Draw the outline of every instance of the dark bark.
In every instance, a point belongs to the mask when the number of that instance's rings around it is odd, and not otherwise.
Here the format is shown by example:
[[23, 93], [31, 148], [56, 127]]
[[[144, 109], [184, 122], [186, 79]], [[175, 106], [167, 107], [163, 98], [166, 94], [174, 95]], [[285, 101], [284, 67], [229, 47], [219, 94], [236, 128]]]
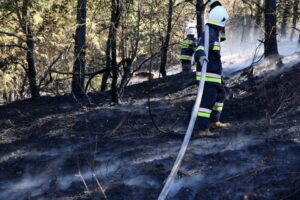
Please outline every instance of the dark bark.
[[[116, 30], [115, 30], [113, 35], [112, 36], [112, 43], [111, 48], [112, 46], [111, 55], [111, 66], [114, 68], [112, 72], [113, 75], [112, 80], [111, 91], [112, 89], [112, 101], [116, 103], [118, 103], [119, 100], [117, 86], [118, 72], [117, 58], [117, 54], [116, 50], [117, 46], [116, 41]], [[116, 29], [117, 27], [117, 22], [116, 24]]]
[[[117, 30], [119, 26], [121, 14], [121, 7], [120, 0], [112, 0], [111, 9], [111, 23], [110, 25], [108, 37], [106, 45], [106, 68], [113, 68], [112, 73], [112, 83], [111, 87], [112, 95], [112, 101], [116, 103], [118, 103], [119, 99], [118, 96], [117, 83], [118, 75], [117, 54], [117, 42], [116, 40]], [[109, 73], [105, 73], [102, 80], [101, 91], [105, 91], [107, 84]]]
[[263, 9], [262, 11], [263, 4], [263, 0], [258, 0], [256, 7], [256, 11], [255, 24], [256, 27], [260, 27], [260, 26], [262, 23], [262, 18], [264, 17], [262, 15], [263, 11], [262, 13]]
[[162, 52], [161, 57], [160, 72], [164, 78], [166, 75], [166, 71], [167, 57], [169, 46], [170, 39], [171, 35], [172, 28], [172, 24], [173, 10], [174, 2], [173, 0], [169, 0], [168, 9], [168, 22], [166, 36], [164, 40], [162, 45], [161, 52]]
[[31, 93], [31, 97], [34, 98], [39, 97], [39, 90], [37, 86], [36, 79], [35, 61], [34, 58], [34, 41], [30, 27], [27, 24], [26, 37], [26, 42], [28, 50], [27, 51], [26, 57], [28, 65], [28, 69], [27, 72], [30, 88]]
[[75, 46], [74, 50], [75, 62], [73, 68], [73, 73], [74, 73], [72, 81], [72, 92], [76, 95], [80, 95], [84, 94], [84, 83], [85, 75], [84, 77], [85, 69], [85, 63], [86, 35], [86, 14], [87, 16], [86, 0], [78, 0], [77, 9], [77, 25], [75, 37]]
[[113, 69], [112, 73], [113, 75], [112, 80], [112, 84], [111, 88], [112, 92], [112, 101], [116, 103], [118, 103], [119, 100], [117, 86], [118, 73], [117, 54], [117, 42], [116, 40], [117, 30], [119, 26], [121, 15], [121, 9], [120, 0], [113, 0], [112, 9], [114, 13], [114, 15], [112, 15], [113, 29], [113, 33], [111, 36], [111, 41], [112, 39], [111, 46], [111, 66]]
[[[293, 14], [292, 27], [295, 27], [296, 27], [298, 19], [298, 12], [297, 14], [298, 10], [300, 1], [298, 0], [294, 0], [293, 5]], [[290, 39], [292, 40], [294, 37], [295, 33], [295, 29], [293, 28], [291, 34]]]
[[264, 46], [265, 48], [264, 53], [265, 57], [277, 56], [279, 55], [278, 51], [277, 40], [276, 38], [277, 34], [276, 23], [277, 19], [276, 18], [276, 0], [265, 0], [265, 9], [264, 13], [265, 17], [265, 39]]
[[282, 21], [281, 28], [281, 37], [286, 37], [287, 31], [287, 27], [289, 16], [290, 7], [289, 2], [285, 1], [284, 2], [284, 8]]
[[204, 18], [205, 8], [203, 0], [197, 0], [196, 6], [197, 22], [197, 26], [196, 24], [198, 39], [199, 37], [202, 33], [204, 30]]
[[27, 47], [26, 54], [27, 66], [28, 64], [26, 71], [29, 82], [30, 91], [31, 95], [31, 98], [35, 98], [39, 97], [39, 90], [37, 86], [36, 79], [36, 73], [35, 64], [34, 51], [35, 45], [33, 36], [30, 25], [30, 18], [28, 10], [30, 1], [28, 0], [23, 0], [23, 3], [21, 9], [18, 4], [18, 3], [19, 2], [15, 0], [16, 9], [16, 13], [19, 21], [19, 23], [26, 37], [26, 43]]
[[123, 67], [123, 71], [124, 73], [122, 77], [122, 79], [120, 85], [118, 89], [118, 94], [119, 94], [121, 98], [123, 94], [126, 86], [128, 82], [129, 78], [130, 80], [131, 74], [132, 60], [130, 59], [125, 59], [120, 62], [119, 66], [122, 66]]
[[[113, 28], [111, 25], [109, 29], [108, 38], [106, 44], [105, 58], [106, 62], [106, 69], [110, 68], [111, 66], [111, 59], [110, 55], [111, 49], [111, 36], [113, 33], [112, 34]], [[105, 72], [102, 77], [101, 90], [102, 92], [106, 90], [107, 86], [107, 83], [110, 72]]]

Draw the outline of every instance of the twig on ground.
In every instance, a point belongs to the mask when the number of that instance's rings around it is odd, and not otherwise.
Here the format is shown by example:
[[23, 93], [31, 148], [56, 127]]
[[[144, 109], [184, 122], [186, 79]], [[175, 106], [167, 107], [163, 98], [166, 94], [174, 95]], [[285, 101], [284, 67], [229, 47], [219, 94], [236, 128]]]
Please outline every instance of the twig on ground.
[[83, 183], [86, 191], [85, 192], [89, 194], [91, 194], [91, 193], [85, 180], [81, 173], [81, 171], [79, 165], [78, 163], [78, 174], [74, 175], [81, 178], [81, 180]]
[[[287, 94], [283, 92], [282, 93], [280, 97], [280, 99], [279, 104], [277, 108], [273, 114], [270, 116], [273, 118], [282, 110], [287, 103], [293, 99], [294, 99], [294, 98], [296, 94], [296, 92], [300, 90], [300, 86], [298, 87], [297, 87], [291, 91]], [[282, 89], [285, 90], [285, 88]]]
[[105, 200], [109, 200], [108, 199], [103, 188], [98, 179], [96, 174], [95, 173], [94, 171], [92, 174], [94, 178], [94, 179], [96, 182], [98, 186], [98, 187], [100, 190], [102, 194], [105, 199]]
[[245, 175], [249, 174], [258, 173], [259, 171], [263, 171], [267, 169], [274, 168], [271, 166], [265, 166], [267, 167], [263, 167], [258, 169], [254, 169], [247, 171], [246, 172], [237, 174], [226, 178], [221, 181], [221, 182], [225, 182], [239, 177]]
[[124, 123], [131, 115], [134, 111], [135, 113], [135, 110], [134, 110], [130, 112], [129, 112], [123, 117], [119, 123], [110, 133], [110, 135], [111, 135], [115, 134], [118, 130]]
[[299, 192], [300, 192], [300, 188], [296, 190], [292, 193], [287, 196], [280, 199], [281, 200], [291, 199], [289, 198], [291, 197]]

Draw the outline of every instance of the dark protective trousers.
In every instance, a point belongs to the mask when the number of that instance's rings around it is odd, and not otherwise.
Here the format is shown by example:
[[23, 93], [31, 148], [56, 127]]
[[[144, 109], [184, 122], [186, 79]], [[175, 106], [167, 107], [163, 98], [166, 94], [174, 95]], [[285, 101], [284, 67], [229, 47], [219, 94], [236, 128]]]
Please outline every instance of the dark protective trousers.
[[226, 92], [223, 84], [217, 85], [210, 85], [206, 83], [205, 84], [202, 100], [201, 103], [198, 113], [198, 119], [197, 126], [198, 124], [200, 130], [205, 130], [209, 128], [210, 121], [211, 122], [216, 122], [220, 120], [220, 117], [223, 109], [223, 105], [226, 97]]
[[181, 60], [182, 68], [182, 72], [191, 72], [192, 71], [191, 68], [192, 70], [192, 65], [191, 61]]

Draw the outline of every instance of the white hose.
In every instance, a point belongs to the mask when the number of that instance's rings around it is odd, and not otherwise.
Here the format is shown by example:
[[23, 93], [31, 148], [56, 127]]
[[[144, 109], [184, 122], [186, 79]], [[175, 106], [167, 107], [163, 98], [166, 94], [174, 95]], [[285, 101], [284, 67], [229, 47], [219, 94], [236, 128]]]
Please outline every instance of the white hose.
[[[204, 62], [202, 67], [201, 80], [199, 84], [197, 96], [196, 101], [193, 108], [192, 114], [186, 134], [180, 150], [178, 155], [171, 172], [167, 179], [167, 180], [158, 198], [158, 200], [165, 200], [171, 188], [178, 171], [183, 158], [187, 149], [193, 130], [194, 126], [197, 116], [198, 110], [200, 106], [203, 94], [206, 73], [207, 67], [207, 62]], [[209, 40], [209, 28], [207, 24], [205, 27], [205, 53], [208, 58]]]

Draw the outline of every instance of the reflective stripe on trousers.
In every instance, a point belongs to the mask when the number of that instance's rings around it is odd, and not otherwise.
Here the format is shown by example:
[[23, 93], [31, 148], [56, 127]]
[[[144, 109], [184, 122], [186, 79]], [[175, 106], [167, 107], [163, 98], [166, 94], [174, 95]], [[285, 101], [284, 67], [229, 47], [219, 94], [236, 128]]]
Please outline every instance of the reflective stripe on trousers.
[[198, 116], [201, 117], [210, 118], [210, 117], [212, 110], [207, 108], [202, 108], [200, 107], [198, 112]]
[[[206, 76], [205, 81], [208, 82], [218, 83], [222, 83], [221, 76], [221, 75], [213, 73], [206, 73]], [[201, 78], [201, 72], [196, 72], [196, 80], [199, 80], [200, 82]]]

